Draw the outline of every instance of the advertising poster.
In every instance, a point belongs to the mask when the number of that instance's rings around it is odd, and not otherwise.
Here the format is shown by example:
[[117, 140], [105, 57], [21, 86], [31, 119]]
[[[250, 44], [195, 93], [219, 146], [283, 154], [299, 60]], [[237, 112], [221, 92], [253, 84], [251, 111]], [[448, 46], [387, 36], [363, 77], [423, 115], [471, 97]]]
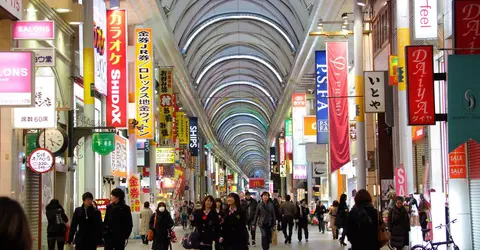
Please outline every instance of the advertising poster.
[[129, 176], [128, 181], [128, 190], [129, 190], [128, 194], [130, 205], [131, 211], [134, 212], [140, 212], [141, 207], [140, 196], [141, 194], [140, 179], [138, 174], [133, 174]]
[[152, 33], [151, 29], [137, 28], [135, 31], [135, 56], [136, 54], [135, 63], [136, 74], [135, 78], [136, 84], [136, 120], [138, 123], [136, 127], [136, 139], [154, 139], [154, 101], [154, 87], [153, 68]]
[[126, 178], [127, 176], [127, 167], [128, 161], [127, 157], [128, 153], [127, 139], [124, 138], [118, 135], [115, 135], [115, 148], [113, 152], [111, 154], [111, 172], [112, 176], [120, 177], [122, 178]]
[[294, 93], [292, 96], [292, 116], [293, 138], [293, 162], [294, 166], [307, 165], [306, 154], [306, 147], [304, 143], [304, 125], [303, 119], [307, 112], [306, 107], [306, 93]]
[[107, 91], [107, 54], [105, 50], [107, 45], [106, 33], [107, 29], [106, 22], [106, 5], [104, 1], [93, 1], [94, 3], [93, 9], [94, 31], [94, 47], [95, 75], [94, 80], [97, 91], [107, 96], [111, 95]]
[[293, 174], [293, 178], [296, 180], [303, 180], [307, 178], [307, 166], [303, 165], [301, 166], [294, 166]]
[[316, 61], [315, 67], [316, 87], [316, 121], [317, 129], [316, 133], [317, 137], [316, 140], [317, 144], [327, 144], [329, 141], [329, 130], [328, 117], [329, 113], [328, 108], [328, 81], [327, 72], [326, 51], [316, 51], [315, 59]]
[[462, 144], [453, 151], [449, 153], [449, 175], [450, 179], [463, 179], [467, 178], [467, 161], [466, 156], [467, 158], [466, 149], [466, 143]]
[[175, 148], [156, 148], [156, 163], [159, 164], [174, 164], [175, 162]]

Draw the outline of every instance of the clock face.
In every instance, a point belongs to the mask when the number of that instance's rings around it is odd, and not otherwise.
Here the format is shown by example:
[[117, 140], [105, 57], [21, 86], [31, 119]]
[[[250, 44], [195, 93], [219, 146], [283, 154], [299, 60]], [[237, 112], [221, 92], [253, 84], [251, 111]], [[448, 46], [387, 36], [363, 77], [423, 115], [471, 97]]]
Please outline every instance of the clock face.
[[38, 139], [39, 145], [41, 148], [45, 148], [49, 150], [54, 154], [61, 153], [60, 151], [64, 150], [66, 145], [66, 141], [65, 140], [66, 138], [64, 134], [61, 130], [57, 129], [47, 129], [40, 134]]

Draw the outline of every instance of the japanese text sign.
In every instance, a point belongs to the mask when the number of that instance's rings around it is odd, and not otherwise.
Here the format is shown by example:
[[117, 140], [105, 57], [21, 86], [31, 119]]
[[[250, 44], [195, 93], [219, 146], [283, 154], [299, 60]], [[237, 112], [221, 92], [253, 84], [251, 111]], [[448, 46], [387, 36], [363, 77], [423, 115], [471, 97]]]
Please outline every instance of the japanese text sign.
[[92, 134], [92, 150], [97, 153], [101, 155], [107, 155], [114, 151], [115, 149], [115, 134], [112, 132], [97, 132]]
[[54, 21], [17, 21], [12, 23], [13, 27], [12, 26], [13, 34], [13, 39], [21, 39], [42, 40], [50, 40], [55, 39], [55, 32]]
[[280, 177], [286, 177], [286, 171], [287, 171], [286, 167], [286, 163], [285, 158], [286, 158], [285, 151], [285, 140], [284, 138], [280, 138], [278, 143], [279, 147], [279, 157], [280, 173]]
[[136, 59], [135, 57], [136, 67], [135, 65], [136, 73], [136, 118], [137, 122], [136, 131], [136, 139], [153, 139], [154, 135], [154, 88], [153, 69], [152, 65], [153, 61], [152, 44], [152, 33], [151, 29], [141, 28], [137, 28], [135, 31], [135, 40], [136, 46], [135, 51]]
[[[161, 139], [166, 140], [172, 140], [173, 120], [173, 98], [173, 68], [160, 68], [159, 93], [160, 107], [159, 122], [159, 126]], [[177, 135], [181, 134], [178, 131], [180, 121], [176, 120], [177, 128]], [[179, 115], [176, 115], [177, 120], [178, 119]]]
[[159, 164], [163, 163], [164, 164], [171, 164], [175, 163], [175, 148], [156, 148], [156, 163]]
[[34, 62], [34, 53], [25, 51], [10, 51], [6, 52], [0, 52], [0, 106], [10, 106], [8, 107], [17, 106], [31, 106], [34, 104], [35, 76], [34, 69], [35, 71]]
[[188, 121], [189, 123], [189, 118], [186, 116], [184, 112], [176, 112], [177, 133], [177, 136], [179, 140], [179, 144], [182, 145], [188, 145], [189, 143], [189, 132], [188, 130], [189, 126]]
[[398, 64], [398, 56], [394, 55], [390, 55], [389, 58], [389, 85], [395, 86], [398, 85], [398, 74], [397, 70]]
[[30, 153], [30, 154], [28, 158], [28, 164], [32, 171], [42, 174], [48, 172], [53, 169], [53, 167], [55, 163], [55, 158], [53, 154], [47, 149], [43, 148], [39, 148], [34, 150]]
[[316, 134], [317, 135], [316, 142], [318, 144], [327, 144], [329, 141], [329, 136], [328, 113], [328, 81], [327, 72], [326, 51], [316, 51], [315, 59], [316, 61], [315, 66], [316, 78], [316, 125], [317, 129]]
[[449, 153], [449, 173], [450, 179], [456, 179], [467, 178], [466, 159], [466, 149], [465, 144], [466, 143], [462, 144], [453, 151]]
[[365, 113], [381, 113], [385, 112], [385, 86], [387, 78], [387, 71], [364, 71], [364, 95], [365, 109]]
[[126, 10], [107, 10], [107, 28], [106, 35], [108, 43], [107, 50], [107, 89], [108, 95], [106, 99], [106, 121], [108, 126], [119, 128], [126, 128], [128, 123], [127, 106], [128, 101], [127, 98], [128, 93], [127, 82], [128, 77], [127, 72], [127, 31]]
[[128, 192], [130, 204], [131, 211], [134, 212], [140, 212], [141, 205], [140, 198], [141, 194], [140, 183], [140, 179], [138, 174], [132, 174], [128, 179], [128, 188], [129, 192]]
[[[455, 33], [454, 36], [454, 48], [480, 48], [480, 33], [478, 30], [478, 25], [480, 21], [480, 2], [477, 0], [453, 0], [454, 10], [454, 18], [453, 23], [455, 27], [453, 29]], [[480, 50], [476, 49], [477, 50], [456, 50], [455, 53], [458, 54], [480, 54]]]
[[407, 46], [405, 49], [406, 58], [407, 78], [408, 119], [410, 125], [435, 125], [435, 109], [433, 60], [433, 46]]
[[193, 156], [198, 156], [198, 131], [198, 121], [197, 117], [190, 117], [189, 126], [189, 148], [192, 155]]
[[307, 178], [307, 166], [303, 165], [299, 166], [294, 166], [293, 174], [293, 178], [296, 180], [303, 180]]
[[35, 55], [34, 62], [35, 67], [55, 67], [56, 63], [55, 58], [55, 48], [34, 48], [36, 49], [30, 48], [15, 48], [12, 50], [17, 51], [33, 51]]
[[437, 37], [438, 22], [437, 21], [437, 0], [413, 0], [414, 6], [414, 17], [415, 39], [436, 39]]
[[111, 172], [112, 176], [126, 178], [127, 176], [127, 170], [128, 158], [127, 160], [128, 155], [127, 140], [119, 135], [115, 135], [115, 148], [111, 156]]
[[295, 107], [306, 107], [306, 94], [302, 93], [297, 93], [299, 94], [293, 94], [292, 97], [292, 106]]

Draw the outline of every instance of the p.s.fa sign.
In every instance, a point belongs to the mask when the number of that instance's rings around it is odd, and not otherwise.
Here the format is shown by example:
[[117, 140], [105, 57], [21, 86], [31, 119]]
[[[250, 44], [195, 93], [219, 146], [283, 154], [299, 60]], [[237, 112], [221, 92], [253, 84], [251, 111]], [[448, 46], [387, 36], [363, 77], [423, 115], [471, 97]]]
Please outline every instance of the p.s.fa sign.
[[396, 195], [399, 196], [405, 197], [407, 194], [407, 182], [405, 168], [403, 164], [401, 166], [395, 169], [395, 187]]

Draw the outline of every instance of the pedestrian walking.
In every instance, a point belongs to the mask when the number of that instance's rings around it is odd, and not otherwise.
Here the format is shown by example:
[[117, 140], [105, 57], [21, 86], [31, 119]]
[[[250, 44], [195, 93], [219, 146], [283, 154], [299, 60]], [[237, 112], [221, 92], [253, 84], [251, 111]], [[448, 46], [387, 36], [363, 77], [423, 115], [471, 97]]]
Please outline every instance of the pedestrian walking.
[[276, 217], [275, 206], [268, 192], [263, 192], [261, 196], [263, 200], [258, 204], [256, 214], [255, 213], [254, 225], [259, 227], [261, 231], [262, 239], [262, 250], [269, 250], [272, 239], [272, 232], [276, 226]]
[[153, 233], [153, 237], [152, 250], [168, 250], [171, 244], [171, 231], [174, 225], [174, 223], [169, 211], [168, 211], [164, 202], [160, 202], [157, 207], [155, 212], [150, 219], [149, 226]]
[[199, 234], [200, 238], [200, 245], [199, 250], [212, 250], [213, 242], [219, 239], [220, 235], [220, 221], [217, 213], [215, 209], [215, 202], [213, 196], [209, 195], [204, 198], [201, 209], [197, 210], [196, 209], [192, 215], [193, 217], [193, 224]]
[[227, 198], [227, 203], [228, 207], [225, 213], [222, 226], [221, 235], [219, 242], [223, 245], [225, 250], [248, 250], [248, 234], [246, 220], [246, 213], [241, 208], [240, 199], [238, 195], [234, 193], [230, 193]]
[[343, 193], [340, 197], [340, 200], [337, 213], [336, 220], [335, 219], [337, 229], [342, 229], [342, 233], [340, 239], [339, 238], [340, 243], [342, 246], [346, 246], [345, 239], [346, 233], [346, 229], [345, 225], [347, 221], [349, 209], [347, 203], [347, 195]]
[[350, 212], [346, 222], [347, 236], [352, 246], [351, 250], [379, 250], [378, 230], [381, 223], [379, 220], [379, 212], [373, 207], [372, 198], [366, 189], [360, 189], [355, 196], [355, 204]]
[[325, 228], [324, 215], [328, 212], [326, 208], [321, 202], [322, 201], [318, 201], [314, 214], [318, 220], [319, 232], [325, 233]]
[[21, 250], [32, 250], [32, 246], [33, 242], [28, 223], [26, 216], [22, 207], [18, 202], [7, 197], [0, 197], [0, 242], [2, 249]]
[[406, 209], [403, 205], [404, 201], [403, 197], [396, 197], [396, 203], [394, 207], [389, 211], [388, 218], [388, 228], [391, 234], [390, 245], [395, 248], [400, 250], [409, 245], [410, 220], [408, 211]]
[[291, 243], [292, 233], [293, 228], [294, 224], [294, 219], [297, 213], [297, 209], [295, 205], [291, 201], [291, 197], [290, 195], [286, 195], [285, 200], [285, 202], [281, 204], [280, 211], [282, 218], [283, 233], [284, 235], [285, 240], [285, 244], [290, 243]]
[[305, 234], [305, 238], [306, 242], [308, 242], [309, 232], [308, 233], [308, 228], [309, 208], [305, 199], [301, 200], [300, 204], [297, 208], [297, 215], [296, 217], [298, 221], [298, 239], [300, 243], [302, 240], [302, 230]]
[[133, 225], [131, 211], [130, 207], [125, 203], [125, 195], [124, 191], [118, 188], [116, 188], [111, 191], [111, 202], [107, 207], [104, 221], [105, 231], [104, 239], [105, 243], [105, 250], [124, 250], [128, 239], [132, 231]]
[[338, 210], [339, 202], [336, 200], [334, 200], [332, 205], [329, 209], [330, 225], [330, 227], [332, 231], [333, 240], [334, 240], [338, 239], [338, 235], [339, 231], [336, 225], [336, 218]]
[[245, 199], [241, 201], [241, 206], [244, 211], [245, 211], [246, 215], [247, 224], [247, 228], [250, 233], [251, 237], [248, 243], [248, 246], [250, 246], [250, 240], [253, 247], [257, 246], [256, 245], [255, 240], [256, 231], [255, 230], [254, 220], [257, 208], [257, 201], [251, 197], [251, 194], [248, 190], [245, 194]]
[[83, 204], [79, 207], [76, 208], [72, 217], [69, 238], [67, 242], [69, 245], [73, 244], [76, 246], [75, 250], [96, 250], [97, 246], [104, 244], [103, 243], [102, 238], [103, 230], [102, 219], [100, 211], [93, 207], [93, 195], [89, 192], [87, 192], [82, 195]]
[[139, 233], [141, 236], [142, 242], [144, 245], [148, 245], [148, 239], [149, 223], [151, 216], [152, 218], [153, 213], [152, 209], [150, 207], [150, 202], [146, 201], [140, 213]]
[[58, 250], [63, 250], [65, 242], [65, 235], [67, 228], [68, 218], [63, 208], [57, 199], [52, 199], [46, 207], [46, 215], [48, 223], [47, 230], [47, 234], [48, 250], [54, 250], [56, 244]]

